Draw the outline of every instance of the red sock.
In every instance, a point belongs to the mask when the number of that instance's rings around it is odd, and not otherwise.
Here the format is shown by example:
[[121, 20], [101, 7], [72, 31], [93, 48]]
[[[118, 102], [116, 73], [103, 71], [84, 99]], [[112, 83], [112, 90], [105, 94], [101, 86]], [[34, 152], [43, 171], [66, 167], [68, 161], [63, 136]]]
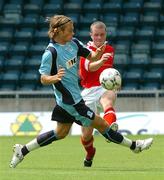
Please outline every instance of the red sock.
[[92, 159], [95, 153], [95, 148], [93, 147], [93, 143], [94, 139], [92, 135], [92, 138], [88, 141], [84, 141], [82, 137], [81, 138], [81, 142], [87, 153], [86, 159], [88, 160]]
[[105, 110], [103, 118], [107, 121], [110, 126], [113, 122], [116, 122], [116, 117], [115, 110], [111, 107]]

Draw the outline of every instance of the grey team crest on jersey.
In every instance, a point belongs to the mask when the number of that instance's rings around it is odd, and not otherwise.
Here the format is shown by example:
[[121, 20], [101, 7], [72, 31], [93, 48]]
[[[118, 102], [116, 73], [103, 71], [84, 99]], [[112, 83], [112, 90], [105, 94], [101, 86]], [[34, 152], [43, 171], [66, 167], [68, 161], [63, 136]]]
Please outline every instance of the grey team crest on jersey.
[[88, 115], [91, 119], [93, 116], [93, 112], [91, 111], [87, 111], [87, 117]]

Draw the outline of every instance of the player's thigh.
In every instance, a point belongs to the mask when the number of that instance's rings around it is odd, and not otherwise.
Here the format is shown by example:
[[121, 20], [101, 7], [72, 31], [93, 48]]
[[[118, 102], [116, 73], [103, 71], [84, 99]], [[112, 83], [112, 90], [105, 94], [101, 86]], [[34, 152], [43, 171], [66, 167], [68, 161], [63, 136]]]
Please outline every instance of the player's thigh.
[[101, 119], [100, 115], [95, 114], [95, 117], [91, 125], [93, 128], [97, 129], [100, 133], [104, 133], [104, 132], [109, 126], [107, 122], [102, 118]]

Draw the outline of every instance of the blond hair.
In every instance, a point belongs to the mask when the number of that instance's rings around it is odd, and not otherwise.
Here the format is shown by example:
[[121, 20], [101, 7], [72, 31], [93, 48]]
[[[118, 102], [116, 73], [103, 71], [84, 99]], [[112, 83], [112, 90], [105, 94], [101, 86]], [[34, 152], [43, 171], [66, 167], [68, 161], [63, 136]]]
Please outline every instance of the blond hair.
[[99, 28], [104, 28], [106, 32], [107, 30], [106, 25], [101, 21], [96, 21], [92, 23], [90, 27], [90, 32], [92, 32], [92, 28], [94, 27]]
[[54, 38], [57, 34], [59, 31], [63, 31], [65, 30], [65, 26], [68, 22], [72, 22], [73, 23], [71, 19], [71, 18], [68, 17], [63, 15], [55, 15], [49, 18], [47, 18], [48, 23], [49, 21], [49, 26], [48, 35], [50, 39], [54, 39]]

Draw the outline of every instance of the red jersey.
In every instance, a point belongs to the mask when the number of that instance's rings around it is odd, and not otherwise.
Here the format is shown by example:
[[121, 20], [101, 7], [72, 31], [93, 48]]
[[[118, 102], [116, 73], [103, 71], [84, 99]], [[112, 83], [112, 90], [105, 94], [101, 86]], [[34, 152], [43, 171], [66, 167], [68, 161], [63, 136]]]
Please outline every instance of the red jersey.
[[[111, 46], [107, 44], [105, 49], [104, 53], [112, 53], [112, 57], [111, 55], [108, 60], [96, 71], [92, 72], [89, 71], [89, 63], [91, 63], [90, 61], [82, 57], [80, 59], [80, 72], [79, 70], [80, 74], [81, 84], [83, 88], [88, 88], [96, 86], [100, 86], [99, 79], [99, 77], [101, 73], [104, 69], [113, 67], [114, 53], [114, 48]], [[90, 45], [89, 44], [88, 48], [93, 51], [96, 51], [96, 48]]]

